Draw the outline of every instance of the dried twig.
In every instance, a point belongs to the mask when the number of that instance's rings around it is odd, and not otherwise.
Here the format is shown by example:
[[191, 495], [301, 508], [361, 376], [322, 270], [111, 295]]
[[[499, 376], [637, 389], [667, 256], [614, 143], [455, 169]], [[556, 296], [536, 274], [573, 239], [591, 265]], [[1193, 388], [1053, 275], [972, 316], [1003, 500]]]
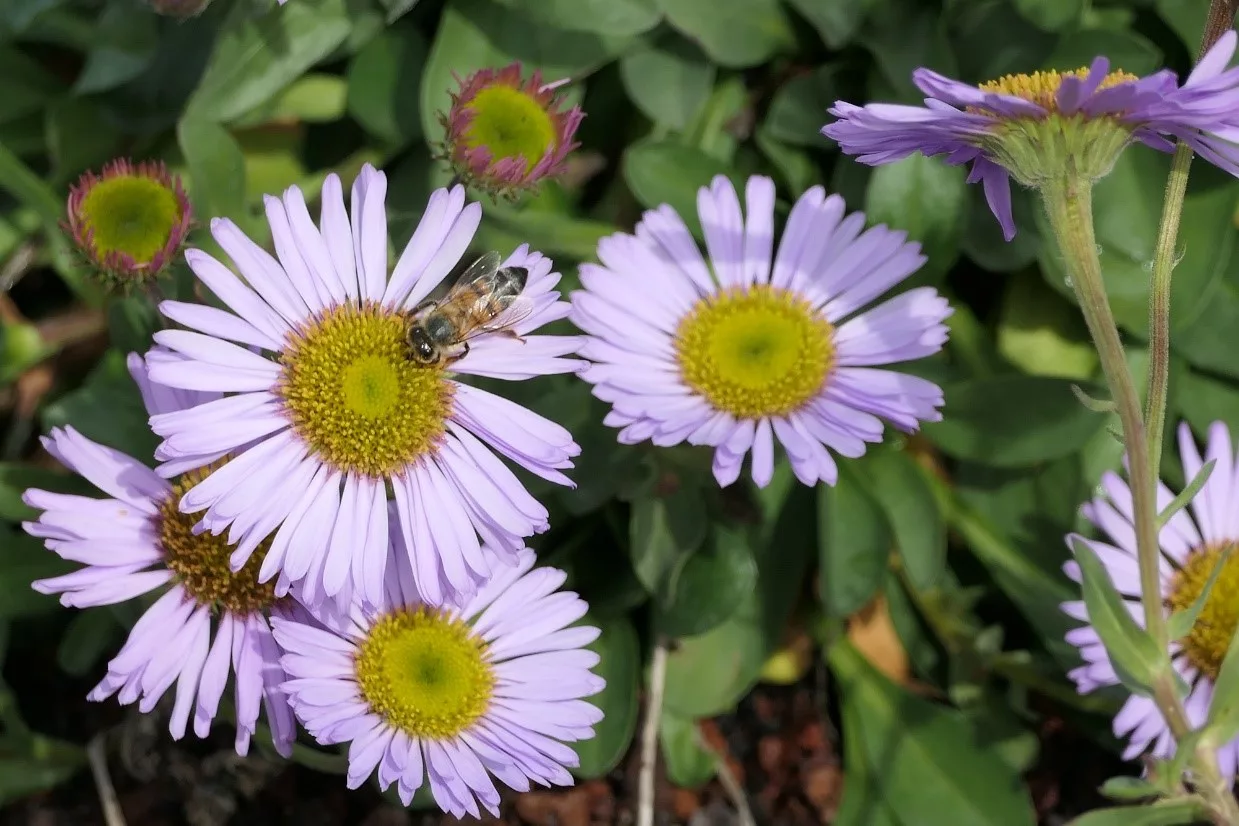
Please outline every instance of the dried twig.
[[99, 798], [105, 822], [109, 826], [127, 826], [108, 772], [103, 735], [97, 735], [91, 740], [86, 749], [86, 753]]
[[659, 725], [665, 687], [668, 652], [667, 641], [660, 638], [654, 648], [650, 668], [650, 681], [646, 713], [641, 736], [641, 759], [638, 786], [637, 826], [653, 826], [655, 807], [655, 784]]
[[736, 810], [738, 826], [756, 826], [756, 822], [748, 802], [746, 794], [729, 765], [726, 754], [715, 748], [708, 738], [702, 736], [699, 729], [697, 735], [698, 745], [713, 756], [719, 781]]

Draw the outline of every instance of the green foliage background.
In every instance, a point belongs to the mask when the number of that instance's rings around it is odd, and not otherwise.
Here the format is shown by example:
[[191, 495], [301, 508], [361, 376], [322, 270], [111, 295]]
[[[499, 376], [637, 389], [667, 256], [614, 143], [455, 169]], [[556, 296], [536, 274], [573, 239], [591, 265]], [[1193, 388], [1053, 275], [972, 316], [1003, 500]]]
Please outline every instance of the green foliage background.
[[[68, 187], [80, 173], [119, 155], [163, 159], [186, 179], [200, 224], [192, 242], [209, 249], [208, 217], [229, 216], [265, 244], [261, 196], [298, 184], [311, 198], [331, 170], [348, 181], [366, 160], [387, 170], [392, 244], [405, 243], [430, 192], [451, 176], [430, 158], [455, 75], [514, 60], [573, 81], [566, 94], [588, 112], [570, 174], [523, 204], [488, 204], [475, 247], [506, 250], [523, 241], [555, 258], [570, 287], [601, 236], [631, 228], [643, 209], [671, 203], [696, 231], [695, 191], [715, 175], [772, 174], [778, 185], [780, 218], [804, 189], [820, 184], [923, 243], [930, 263], [901, 289], [932, 283], [952, 300], [951, 343], [941, 356], [909, 368], [944, 385], [946, 417], [912, 441], [893, 437], [858, 461], [842, 462], [838, 487], [802, 488], [782, 464], [771, 488], [717, 490], [702, 451], [619, 446], [583, 382], [560, 376], [499, 387], [498, 391], [570, 427], [583, 449], [570, 492], [530, 479], [530, 488], [552, 511], [552, 531], [536, 542], [542, 561], [566, 568], [600, 626], [605, 719], [595, 740], [581, 745], [581, 777], [606, 774], [630, 747], [651, 642], [672, 639], [661, 733], [672, 779], [693, 786], [714, 773], [691, 722], [734, 709], [793, 624], [814, 636], [839, 694], [847, 788], [836, 824], [1033, 824], [1033, 805], [1020, 776], [1038, 760], [1037, 727], [1044, 714], [1064, 715], [1106, 752], [1116, 696], [1077, 697], [1063, 674], [1076, 664], [1058, 604], [1077, 595], [1060, 570], [1080, 504], [1120, 455], [1107, 417], [1084, 410], [1068, 388], [1098, 383], [1099, 370], [1033, 198], [1014, 193], [1019, 236], [1008, 245], [964, 171], [918, 157], [873, 171], [842, 157], [819, 130], [834, 99], [917, 101], [909, 73], [922, 64], [971, 82], [1038, 68], [1076, 68], [1102, 53], [1128, 72], [1189, 68], [1208, 5], [1204, 0], [363, 0], [218, 0], [186, 22], [161, 17], [136, 0], [9, 0], [0, 6], [0, 269], [13, 304], [0, 336], [0, 662], [10, 640], [9, 680], [17, 666], [96, 678], [141, 608], [68, 612], [28, 587], [64, 565], [21, 532], [26, 486], [72, 491], [81, 484], [36, 459], [36, 434], [69, 423], [90, 437], [143, 457], [154, 447], [121, 354], [146, 347], [156, 319], [144, 297], [107, 302], [83, 276], [58, 228]], [[1187, 421], [1198, 434], [1215, 418], [1239, 426], [1239, 365], [1232, 342], [1239, 322], [1238, 182], [1197, 162], [1187, 197], [1173, 294], [1170, 422]], [[1140, 147], [1127, 152], [1094, 196], [1107, 287], [1136, 367], [1143, 369], [1148, 273], [1169, 159]], [[31, 729], [25, 718], [47, 720], [50, 710], [0, 684], [0, 804], [62, 781], [80, 769], [86, 731]], [[883, 593], [918, 680], [939, 690], [930, 701], [884, 679], [842, 636], [843, 620]], [[52, 382], [34, 404], [20, 379], [50, 365]], [[107, 342], [93, 326], [75, 339], [58, 318], [105, 318]], [[1168, 460], [1167, 479], [1181, 485], [1181, 469]]]

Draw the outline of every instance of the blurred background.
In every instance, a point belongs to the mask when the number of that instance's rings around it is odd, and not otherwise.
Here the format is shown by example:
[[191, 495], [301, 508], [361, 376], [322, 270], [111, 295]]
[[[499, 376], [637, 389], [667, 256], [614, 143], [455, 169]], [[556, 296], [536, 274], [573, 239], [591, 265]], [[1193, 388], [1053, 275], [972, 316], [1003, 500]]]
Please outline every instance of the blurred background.
[[[835, 99], [919, 101], [909, 74], [924, 65], [972, 83], [1038, 68], [1078, 69], [1100, 53], [1129, 73], [1190, 69], [1208, 5], [1204, 0], [394, 0], [110, 0], [0, 0], [0, 742], [0, 824], [101, 824], [100, 770], [107, 769], [127, 824], [453, 824], [434, 810], [404, 810], [369, 785], [345, 791], [341, 755], [304, 740], [291, 763], [261, 750], [238, 759], [226, 724], [211, 739], [173, 742], [166, 732], [170, 698], [152, 713], [85, 699], [144, 605], [69, 611], [29, 586], [68, 567], [21, 530], [24, 488], [86, 492], [41, 449], [37, 436], [59, 424], [142, 458], [156, 444], [122, 355], [147, 349], [158, 320], [148, 296], [109, 297], [88, 274], [61, 228], [70, 185], [115, 157], [163, 161], [184, 180], [195, 210], [191, 244], [214, 250], [205, 228], [211, 216], [230, 216], [260, 243], [270, 244], [260, 198], [298, 184], [312, 201], [329, 171], [349, 182], [365, 161], [387, 171], [390, 239], [398, 251], [413, 231], [430, 191], [449, 182], [452, 171], [434, 159], [456, 75], [517, 62], [569, 83], [560, 93], [587, 113], [564, 175], [529, 197], [485, 204], [476, 252], [528, 244], [554, 258], [569, 291], [603, 235], [630, 230], [644, 209], [671, 203], [696, 233], [695, 192], [715, 175], [770, 174], [778, 185], [780, 223], [798, 194], [818, 184], [923, 243], [930, 262], [899, 289], [933, 284], [952, 300], [951, 343], [939, 357], [909, 367], [945, 387], [945, 420], [911, 439], [894, 434], [859, 461], [842, 463], [838, 488], [799, 486], [782, 459], [770, 488], [716, 487], [704, 451], [618, 445], [586, 383], [564, 376], [498, 386], [497, 391], [569, 427], [583, 448], [570, 491], [522, 477], [551, 513], [552, 531], [533, 540], [543, 562], [565, 568], [600, 626], [605, 720], [580, 752], [577, 788], [506, 797], [501, 823], [571, 826], [633, 822], [648, 659], [657, 640], [669, 646], [657, 776], [656, 822], [935, 826], [1059, 824], [1105, 803], [1096, 788], [1113, 773], [1141, 771], [1119, 761], [1109, 722], [1121, 695], [1078, 696], [1064, 673], [1077, 664], [1058, 605], [1078, 592], [1062, 574], [1066, 531], [1084, 529], [1076, 510], [1120, 456], [1107, 419], [1080, 406], [1069, 385], [1097, 386], [1100, 371], [1033, 198], [1015, 192], [1016, 240], [1005, 244], [978, 188], [965, 185], [964, 171], [918, 157], [874, 170], [842, 157], [819, 132]], [[1180, 420], [1200, 433], [1216, 418], [1239, 426], [1239, 253], [1235, 250], [1239, 182], [1197, 163], [1186, 198], [1173, 295], [1169, 440]], [[1093, 196], [1106, 281], [1137, 375], [1143, 374], [1148, 272], [1169, 158], [1139, 147], [1128, 152]], [[1164, 476], [1183, 484], [1169, 451]]]

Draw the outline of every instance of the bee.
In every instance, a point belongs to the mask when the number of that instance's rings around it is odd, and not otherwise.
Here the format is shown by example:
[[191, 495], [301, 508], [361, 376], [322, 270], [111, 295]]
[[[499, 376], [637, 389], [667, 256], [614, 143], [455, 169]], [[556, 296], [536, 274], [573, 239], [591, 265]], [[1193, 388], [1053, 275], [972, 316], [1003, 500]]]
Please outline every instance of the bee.
[[469, 340], [485, 333], [498, 333], [524, 341], [511, 328], [533, 312], [533, 301], [522, 294], [530, 272], [524, 267], [502, 267], [500, 253], [491, 251], [482, 256], [467, 268], [442, 299], [424, 302], [412, 311], [406, 339], [410, 357], [421, 365], [430, 366], [463, 358], [469, 351]]

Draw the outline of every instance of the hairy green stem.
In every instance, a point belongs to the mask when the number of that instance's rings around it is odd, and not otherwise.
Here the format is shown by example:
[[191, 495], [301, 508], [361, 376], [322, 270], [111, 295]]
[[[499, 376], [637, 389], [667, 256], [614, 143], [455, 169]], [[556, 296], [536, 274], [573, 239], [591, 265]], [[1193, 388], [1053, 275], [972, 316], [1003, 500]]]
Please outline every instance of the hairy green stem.
[[[1154, 679], [1154, 701], [1177, 742], [1192, 730], [1177, 689], [1169, 655], [1169, 639], [1161, 598], [1159, 565], [1160, 553], [1156, 523], [1155, 477], [1150, 475], [1151, 465], [1140, 401], [1124, 355], [1120, 335], [1106, 296], [1093, 226], [1090, 182], [1076, 175], [1052, 182], [1042, 187], [1043, 199], [1054, 234], [1064, 257], [1071, 284], [1096, 347], [1121, 424], [1130, 467], [1129, 472], [1145, 628], [1166, 656], [1165, 666]], [[1215, 750], [1203, 744], [1197, 747], [1190, 763], [1197, 787], [1218, 826], [1239, 826], [1239, 806], [1219, 772]]]
[[[1172, 273], [1175, 263], [1177, 238], [1193, 152], [1189, 146], [1181, 142], [1176, 147], [1167, 181], [1157, 241], [1153, 257], [1150, 287], [1148, 393], [1145, 410], [1146, 435], [1150, 465], [1150, 475], [1155, 480], [1159, 477], [1169, 377], [1170, 294]], [[1236, 0], [1212, 0], [1197, 59], [1201, 58], [1232, 25], [1235, 15]]]

